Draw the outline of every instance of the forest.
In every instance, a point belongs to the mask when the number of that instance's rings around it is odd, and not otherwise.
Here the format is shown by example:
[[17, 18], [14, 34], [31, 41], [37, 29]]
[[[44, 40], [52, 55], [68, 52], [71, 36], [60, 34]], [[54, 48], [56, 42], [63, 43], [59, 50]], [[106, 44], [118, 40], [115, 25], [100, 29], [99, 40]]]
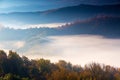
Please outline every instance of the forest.
[[96, 63], [92, 62], [94, 63], [87, 64], [83, 67], [82, 67], [79, 65], [73, 65], [69, 62], [67, 62], [63, 60], [59, 60], [58, 62], [54, 63], [50, 62], [50, 60], [42, 59], [44, 58], [36, 59], [29, 59], [25, 56], [20, 57], [17, 53], [10, 50], [8, 54], [2, 50], [0, 50], [0, 80], [120, 80], [120, 68], [116, 68], [109, 65], [102, 64]]

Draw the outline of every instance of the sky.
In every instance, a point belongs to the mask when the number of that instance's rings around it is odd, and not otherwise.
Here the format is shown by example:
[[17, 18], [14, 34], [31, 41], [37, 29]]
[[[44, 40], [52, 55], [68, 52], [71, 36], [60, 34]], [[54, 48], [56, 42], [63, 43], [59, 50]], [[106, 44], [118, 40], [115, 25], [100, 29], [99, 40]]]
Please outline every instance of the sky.
[[0, 13], [4, 13], [15, 12], [25, 12], [40, 11], [48, 10], [50, 9], [63, 7], [67, 6], [71, 6], [81, 4], [91, 4], [98, 5], [111, 4], [115, 4], [120, 3], [120, 0], [0, 0]]

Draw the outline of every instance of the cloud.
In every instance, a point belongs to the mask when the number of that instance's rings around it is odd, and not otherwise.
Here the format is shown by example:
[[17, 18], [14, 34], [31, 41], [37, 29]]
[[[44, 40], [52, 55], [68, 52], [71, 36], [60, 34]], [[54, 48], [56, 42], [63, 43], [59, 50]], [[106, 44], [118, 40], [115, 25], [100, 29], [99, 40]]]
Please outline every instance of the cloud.
[[16, 42], [12, 45], [18, 49], [24, 47], [25, 43], [26, 42], [20, 41], [18, 41]]
[[[40, 28], [40, 27], [56, 28], [56, 27], [62, 26], [62, 25], [65, 25], [66, 23], [48, 23], [48, 24], [25, 24], [21, 22], [14, 21], [14, 23], [16, 23], [16, 24], [11, 24], [11, 23], [4, 23], [5, 26], [7, 27], [8, 26], [9, 28], [14, 28], [14, 29], [27, 29], [27, 28], [36, 28], [37, 27], [37, 28]], [[1, 24], [0, 27], [1, 27]], [[17, 24], [17, 25], [16, 25]]]
[[47, 39], [53, 40], [52, 41], [47, 43], [41, 44], [42, 43], [32, 45], [25, 53], [24, 55], [28, 56], [30, 58], [47, 58], [55, 62], [61, 59], [72, 62], [74, 64], [81, 64], [83, 65], [90, 62], [96, 62], [108, 64], [115, 66], [120, 66], [118, 62], [120, 59], [119, 60], [120, 53], [119, 47], [120, 49], [120, 39], [108, 39], [101, 36], [85, 35], [79, 36], [81, 35], [78, 35], [74, 36], [52, 36]]
[[61, 36], [63, 37], [53, 37], [51, 38], [55, 39], [53, 43], [49, 44], [49, 46], [53, 48], [54, 46], [55, 50], [54, 50], [57, 54], [61, 54], [61, 58], [71, 62], [75, 64], [82, 64], [82, 65], [86, 63], [92, 62], [92, 61], [105, 63], [107, 64], [118, 65], [117, 61], [119, 60], [119, 55], [120, 49], [119, 51], [120, 44], [120, 40], [117, 40], [104, 38], [100, 36], [63, 36], [65, 37]]
[[[47, 37], [43, 36], [39, 38], [41, 39], [37, 39], [34, 41], [14, 41], [0, 42], [0, 49], [10, 50], [11, 49], [17, 51], [20, 55], [24, 55], [30, 58], [30, 59], [37, 58], [45, 58], [49, 59], [53, 62], [57, 62], [57, 61], [62, 59], [63, 60], [69, 61], [74, 64], [81, 64], [83, 66], [85, 64], [92, 62], [97, 62], [106, 64], [115, 66], [120, 67], [120, 65], [118, 61], [120, 60], [119, 55], [120, 57], [120, 39], [111, 39], [105, 38], [101, 36], [87, 35], [76, 35], [72, 36], [53, 36]], [[48, 42], [44, 42], [40, 40], [48, 40]]]
[[0, 41], [0, 49], [7, 50], [7, 51], [10, 50], [14, 50], [14, 51], [18, 50], [23, 47], [24, 47], [25, 43], [25, 41]]
[[0, 24], [0, 31], [3, 27], [4, 29], [4, 25]]
[[28, 25], [24, 25], [27, 27], [32, 28], [39, 27], [37, 28], [42, 27], [46, 27], [53, 28], [67, 24], [65, 23], [49, 23], [47, 24], [38, 24]]

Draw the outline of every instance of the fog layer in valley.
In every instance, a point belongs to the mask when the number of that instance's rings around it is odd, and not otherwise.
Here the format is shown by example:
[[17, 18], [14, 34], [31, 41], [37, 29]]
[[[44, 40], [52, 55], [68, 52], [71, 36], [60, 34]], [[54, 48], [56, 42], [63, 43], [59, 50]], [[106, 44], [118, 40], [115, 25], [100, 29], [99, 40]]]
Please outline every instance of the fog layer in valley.
[[120, 67], [119, 63], [118, 61], [120, 60], [119, 55], [120, 57], [120, 48], [119, 50], [120, 44], [120, 39], [111, 39], [105, 38], [101, 36], [87, 35], [76, 35], [72, 36], [58, 36], [42, 37], [39, 39], [34, 39], [30, 41], [29, 40], [23, 41], [1, 41], [0, 44], [0, 49], [2, 49], [6, 51], [11, 50], [17, 51], [21, 56], [24, 55], [31, 59], [36, 58], [34, 59], [40, 58], [44, 58], [49, 59], [53, 62], [57, 62], [57, 61], [62, 59], [63, 60], [69, 61], [74, 64], [79, 64], [83, 65], [92, 62], [96, 62], [103, 63], [115, 66]]

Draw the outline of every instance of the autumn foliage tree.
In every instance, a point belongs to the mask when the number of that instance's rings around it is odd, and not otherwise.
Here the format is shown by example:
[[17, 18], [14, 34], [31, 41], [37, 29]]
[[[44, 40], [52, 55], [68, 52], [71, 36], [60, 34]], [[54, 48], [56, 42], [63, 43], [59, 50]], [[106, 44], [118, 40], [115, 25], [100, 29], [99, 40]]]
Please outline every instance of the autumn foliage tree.
[[20, 57], [16, 52], [11, 51], [10, 50], [8, 55], [2, 50], [0, 50], [0, 80], [120, 80], [120, 70], [119, 68], [115, 68], [108, 65], [101, 64], [95, 63], [88, 64], [83, 67], [82, 67], [79, 65], [73, 65], [69, 62], [63, 61], [65, 60], [60, 60], [59, 62], [55, 63], [51, 63], [50, 60], [46, 60], [42, 58], [43, 59], [31, 60], [29, 59], [25, 56]]

